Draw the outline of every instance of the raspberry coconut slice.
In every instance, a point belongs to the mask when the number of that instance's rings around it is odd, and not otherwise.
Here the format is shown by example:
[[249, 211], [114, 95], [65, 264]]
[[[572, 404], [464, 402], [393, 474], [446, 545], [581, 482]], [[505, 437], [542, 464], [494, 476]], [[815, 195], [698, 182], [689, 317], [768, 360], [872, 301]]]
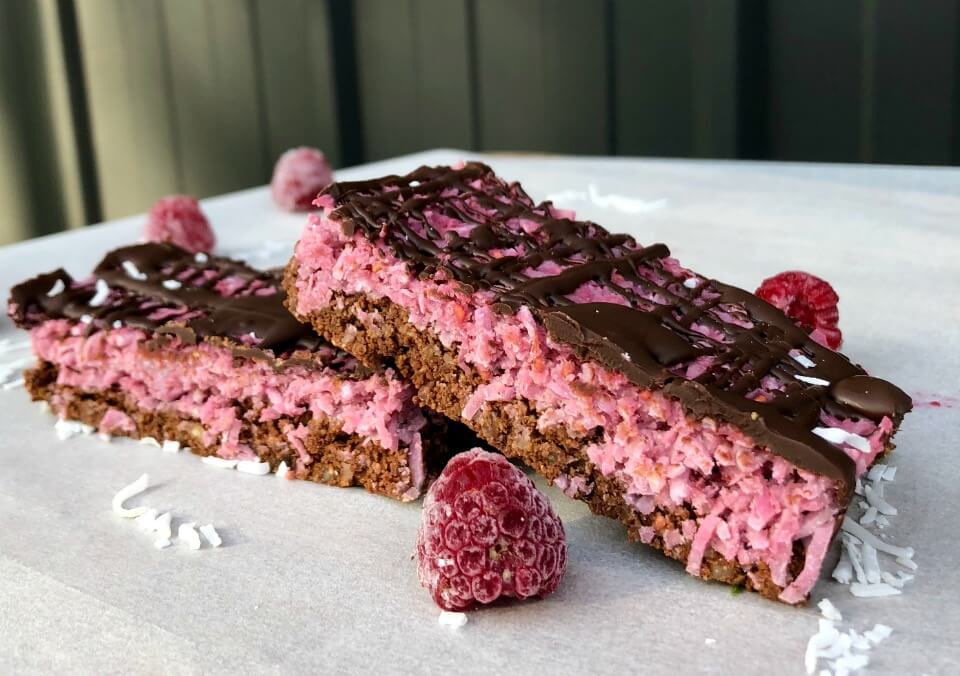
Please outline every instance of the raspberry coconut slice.
[[557, 589], [566, 569], [566, 545], [564, 529], [546, 497], [538, 491], [526, 475], [502, 456], [474, 448], [453, 458], [430, 489], [424, 503], [417, 543], [418, 573], [422, 585], [428, 589], [439, 607], [449, 611], [460, 611], [506, 598], [544, 597]]
[[839, 317], [838, 306], [839, 297], [831, 285], [823, 279], [802, 271], [787, 271], [765, 280], [756, 291], [756, 295], [782, 311], [801, 327], [810, 332], [810, 337], [818, 343], [833, 350], [839, 349], [842, 343], [842, 334], [838, 326]]

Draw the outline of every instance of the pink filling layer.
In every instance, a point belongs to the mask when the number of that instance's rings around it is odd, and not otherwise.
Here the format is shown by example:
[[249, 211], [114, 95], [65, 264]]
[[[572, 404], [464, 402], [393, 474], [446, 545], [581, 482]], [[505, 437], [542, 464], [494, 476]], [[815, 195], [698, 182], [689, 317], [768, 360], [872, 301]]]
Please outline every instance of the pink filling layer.
[[[304, 315], [330, 304], [334, 292], [388, 299], [406, 310], [415, 328], [432, 331], [447, 348], [455, 345], [462, 367], [478, 371], [486, 380], [466, 404], [461, 416], [470, 421], [486, 403], [524, 398], [537, 408], [540, 430], [559, 425], [576, 437], [601, 428], [602, 440], [585, 448], [589, 458], [605, 476], [617, 478], [625, 488], [624, 498], [642, 514], [689, 504], [699, 517], [663, 534], [668, 548], [691, 544], [687, 568], [696, 575], [708, 548], [743, 565], [766, 563], [786, 602], [802, 601], [815, 583], [826, 551], [823, 533], [831, 534], [840, 508], [834, 484], [775, 455], [731, 425], [711, 419], [689, 420], [680, 404], [655, 391], [641, 390], [621, 375], [590, 362], [581, 363], [568, 346], [554, 342], [525, 307], [511, 317], [495, 314], [488, 292], [464, 293], [440, 271], [432, 279], [420, 280], [383, 246], [370, 243], [361, 233], [347, 238], [338, 222], [328, 219], [326, 211], [311, 216], [295, 252], [298, 262], [298, 312]], [[869, 438], [869, 453], [843, 445], [861, 474], [884, 447], [893, 422], [841, 421], [824, 417], [823, 422]], [[610, 298], [595, 284], [586, 284], [569, 297], [579, 301], [623, 302], [619, 297]], [[808, 543], [804, 571], [792, 580], [787, 569], [796, 540]], [[436, 219], [432, 226], [465, 234], [472, 226], [458, 221]], [[663, 267], [680, 280], [694, 275], [669, 258]], [[382, 319], [375, 313], [362, 313], [356, 320], [365, 327], [375, 327]], [[562, 488], [572, 495], [591, 488], [563, 481]], [[740, 307], [720, 309], [734, 319], [744, 314]], [[655, 536], [652, 528], [643, 528], [640, 535], [647, 543]], [[685, 366], [687, 377], [696, 375], [697, 363]], [[763, 389], [777, 389], [777, 382], [767, 382]], [[520, 227], [535, 228], [537, 224], [525, 221]]]
[[[144, 346], [151, 336], [133, 327], [86, 334], [87, 327], [64, 320], [49, 320], [31, 330], [33, 348], [38, 357], [58, 366], [58, 384], [91, 392], [117, 388], [133, 398], [139, 408], [151, 411], [173, 411], [203, 424], [203, 444], [218, 444], [217, 454], [226, 458], [255, 458], [254, 450], [240, 441], [242, 422], [237, 401], [253, 402], [253, 411], [245, 413], [252, 423], [305, 415], [324, 416], [339, 422], [344, 432], [394, 451], [407, 447], [411, 495], [418, 495], [424, 484], [424, 470], [420, 432], [427, 423], [420, 410], [412, 404], [410, 387], [393, 377], [391, 372], [359, 380], [342, 379], [330, 370], [310, 370], [298, 366], [277, 372], [267, 363], [246, 360], [239, 367], [229, 349], [202, 344], [195, 346], [182, 345], [176, 339], [159, 353]], [[298, 469], [313, 461], [302, 445], [308, 429], [303, 425], [286, 424], [286, 435], [291, 447], [297, 451]], [[121, 411], [110, 409], [99, 424], [103, 432], [133, 432], [136, 425]]]

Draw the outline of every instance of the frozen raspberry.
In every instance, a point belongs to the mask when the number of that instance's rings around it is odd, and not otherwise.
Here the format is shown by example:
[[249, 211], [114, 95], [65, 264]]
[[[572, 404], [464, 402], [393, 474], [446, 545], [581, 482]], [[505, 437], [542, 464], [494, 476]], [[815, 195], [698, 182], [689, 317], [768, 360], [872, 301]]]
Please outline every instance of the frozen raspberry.
[[502, 597], [524, 598], [545, 596], [556, 590], [566, 570], [566, 544], [563, 526], [548, 501], [525, 475], [502, 456], [474, 448], [453, 458], [430, 489], [424, 503], [417, 543], [418, 571], [421, 584], [430, 591], [436, 603], [444, 610], [465, 610], [477, 604], [489, 604]]
[[323, 153], [315, 148], [307, 147], [298, 147], [284, 152], [276, 163], [271, 182], [272, 196], [277, 205], [288, 211], [309, 210], [313, 201], [321, 190], [330, 184], [333, 179], [332, 170]]
[[144, 231], [144, 240], [152, 242], [170, 242], [192, 253], [209, 252], [213, 249], [215, 242], [214, 234], [196, 199], [182, 195], [173, 195], [162, 198], [155, 203], [149, 212]]
[[756, 291], [756, 295], [781, 310], [797, 324], [809, 332], [812, 339], [824, 346], [834, 350], [838, 349], [842, 343], [842, 334], [838, 327], [838, 296], [829, 283], [808, 273], [799, 271], [788, 271], [766, 279]]

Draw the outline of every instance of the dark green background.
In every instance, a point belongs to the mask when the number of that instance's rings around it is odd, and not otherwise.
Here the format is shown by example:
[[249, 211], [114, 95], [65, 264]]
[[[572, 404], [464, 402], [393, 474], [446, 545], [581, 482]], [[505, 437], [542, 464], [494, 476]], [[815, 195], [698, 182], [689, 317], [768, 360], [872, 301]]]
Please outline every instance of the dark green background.
[[929, 164], [960, 164], [960, 0], [247, 0], [0, 0], [0, 233], [7, 240], [146, 210], [156, 198], [174, 191], [206, 196], [266, 182], [276, 155], [294, 144], [317, 145], [339, 166], [435, 147], [590, 154]]

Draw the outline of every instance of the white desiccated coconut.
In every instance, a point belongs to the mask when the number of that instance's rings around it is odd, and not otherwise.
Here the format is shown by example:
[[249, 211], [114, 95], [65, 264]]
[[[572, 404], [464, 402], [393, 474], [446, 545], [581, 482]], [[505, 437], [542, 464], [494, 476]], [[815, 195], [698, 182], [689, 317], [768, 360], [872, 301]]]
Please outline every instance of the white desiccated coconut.
[[466, 614], [461, 612], [441, 611], [437, 622], [442, 626], [449, 627], [455, 629], [462, 627], [467, 623], [468, 619]]
[[129, 499], [145, 491], [149, 484], [149, 479], [148, 474], [144, 473], [137, 480], [121, 489], [115, 495], [112, 500], [111, 506], [114, 514], [126, 518], [136, 518], [147, 512], [147, 508], [142, 506], [137, 507], [130, 509], [124, 507], [124, 502]]
[[832, 622], [824, 619], [820, 619], [818, 632], [810, 637], [806, 648], [804, 661], [807, 674], [813, 674], [816, 669], [816, 665], [821, 651], [835, 644], [839, 638], [840, 634], [834, 626]]
[[170, 539], [166, 538], [160, 538], [155, 540], [153, 544], [155, 548], [159, 549], [163, 549], [170, 546], [172, 544]]
[[112, 323], [112, 328], [114, 329], [118, 329], [122, 328], [123, 324], [121, 320], [114, 320]]
[[712, 645], [716, 643], [716, 639], [712, 638], [705, 638], [705, 645]]
[[870, 447], [869, 440], [862, 436], [848, 432], [839, 428], [821, 427], [817, 427], [812, 430], [813, 433], [830, 442], [836, 444], [846, 444], [862, 452], [867, 453], [871, 451]]
[[235, 469], [238, 463], [238, 461], [234, 459], [226, 459], [211, 455], [203, 457], [202, 462], [213, 467], [224, 469]]
[[683, 283], [684, 287], [691, 289], [696, 289], [699, 285], [699, 281], [696, 277], [691, 277], [686, 279]]
[[7, 390], [7, 391], [21, 387], [25, 385], [25, 378], [20, 378], [3, 384], [3, 390]]
[[861, 517], [859, 521], [860, 524], [866, 526], [871, 524], [875, 522], [878, 515], [878, 511], [877, 507], [873, 506], [867, 506], [865, 513]]
[[878, 491], [872, 485], [866, 485], [864, 488], [868, 503], [878, 511], [879, 513], [890, 516], [894, 516], [898, 513], [896, 508], [892, 506], [884, 500]]
[[899, 564], [903, 566], [912, 570], [917, 570], [918, 566], [912, 559], [912, 549], [911, 552], [911, 557], [907, 557], [899, 556], [895, 557], [895, 561]]
[[177, 453], [181, 451], [181, 446], [179, 442], [174, 440], [165, 440], [162, 444], [162, 451], [166, 453]]
[[202, 252], [197, 252], [194, 257], [194, 261], [200, 264], [204, 264], [208, 262], [209, 258], [207, 254]]
[[222, 540], [215, 528], [212, 524], [207, 524], [200, 526], [199, 531], [214, 549], [222, 545]]
[[883, 597], [901, 594], [901, 590], [882, 582], [871, 584], [865, 584], [856, 582], [850, 584], [850, 592], [857, 597], [864, 598]]
[[113, 438], [111, 434], [103, 432], [99, 432], [97, 436], [103, 441], [108, 443], [112, 442]]
[[875, 644], [877, 644], [889, 637], [893, 631], [891, 627], [881, 624], [875, 624], [874, 628], [863, 633], [869, 640]]
[[236, 463], [236, 467], [237, 471], [250, 474], [259, 475], [264, 475], [269, 474], [271, 470], [269, 462], [265, 462], [249, 460], [242, 460]]
[[80, 320], [83, 324], [91, 324], [93, 320], [92, 316], [88, 314], [85, 314], [81, 315]]
[[198, 551], [202, 545], [199, 534], [195, 529], [195, 522], [188, 522], [179, 525], [177, 532], [177, 538], [190, 548]]
[[845, 550], [842, 550], [841, 559], [837, 564], [832, 573], [833, 580], [834, 579], [842, 584], [849, 584], [853, 578], [853, 569], [849, 558], [846, 554]]
[[178, 280], [172, 279], [162, 280], [162, 286], [169, 290], [177, 290], [181, 288], [183, 284]]
[[826, 380], [819, 378], [810, 376], [798, 375], [794, 375], [795, 379], [799, 380], [808, 384], [819, 386], [829, 386], [830, 382]]
[[134, 523], [144, 532], [151, 532], [155, 530], [156, 521], [158, 514], [158, 510], [154, 508], [149, 508], [143, 513], [134, 519]]
[[58, 439], [62, 441], [66, 440], [78, 435], [88, 435], [93, 433], [94, 429], [93, 427], [76, 421], [59, 418], [54, 427]]
[[286, 462], [287, 461], [281, 461], [277, 467], [276, 474], [278, 478], [285, 478], [290, 470]]
[[797, 362], [806, 368], [812, 368], [816, 366], [816, 363], [805, 355], [801, 353], [795, 355], [791, 353], [791, 357]]
[[895, 546], [883, 541], [868, 530], [846, 515], [843, 521], [842, 528], [844, 532], [855, 537], [864, 543], [870, 544], [878, 550], [895, 557], [907, 559], [912, 559], [914, 552], [913, 548]]
[[878, 463], [873, 465], [868, 472], [867, 477], [869, 481], [874, 482], [881, 480], [886, 469], [886, 465], [882, 463]]
[[168, 512], [164, 512], [157, 517], [154, 522], [154, 530], [160, 539], [165, 539], [169, 540], [172, 536], [172, 515]]
[[54, 297], [60, 294], [64, 291], [66, 287], [62, 279], [58, 278], [47, 292], [47, 297]]
[[875, 584], [880, 582], [880, 566], [877, 553], [877, 549], [868, 544], [864, 543], [861, 550], [863, 559], [862, 561], [868, 584]]
[[863, 486], [861, 481], [860, 478], [857, 478], [855, 483], [855, 487], [854, 491], [856, 495], [863, 495]]
[[156, 447], [160, 448], [160, 442], [156, 438], [148, 436], [139, 438], [139, 443], [143, 445], [147, 445]]
[[[891, 522], [883, 515], [878, 515], [876, 519], [876, 524], [878, 528], [882, 529], [888, 526]], [[888, 539], [889, 536], [885, 534], [881, 534], [881, 538]]]
[[89, 306], [94, 307], [100, 307], [108, 298], [110, 293], [110, 289], [106, 281], [97, 278], [95, 288], [95, 293], [88, 303]]
[[829, 599], [824, 598], [818, 603], [818, 607], [821, 611], [822, 616], [829, 620], [838, 622], [842, 620], [842, 615], [836, 608]]
[[139, 270], [133, 262], [129, 260], [124, 260], [121, 265], [128, 277], [140, 281], [144, 281], [147, 279], [147, 275]]
[[890, 482], [894, 481], [897, 471], [897, 466], [887, 466], [886, 470], [884, 471], [883, 478], [884, 481]]

